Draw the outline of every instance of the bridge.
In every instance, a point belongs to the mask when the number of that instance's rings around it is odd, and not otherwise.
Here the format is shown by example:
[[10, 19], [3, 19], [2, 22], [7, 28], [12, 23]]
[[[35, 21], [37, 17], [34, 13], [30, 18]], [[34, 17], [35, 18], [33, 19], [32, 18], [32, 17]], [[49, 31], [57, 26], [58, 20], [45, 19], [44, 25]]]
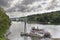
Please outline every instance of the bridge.
[[11, 21], [15, 21], [19, 22], [20, 21], [25, 21], [26, 19], [27, 18], [22, 18], [18, 17], [20, 18], [17, 17], [15, 18], [10, 18]]

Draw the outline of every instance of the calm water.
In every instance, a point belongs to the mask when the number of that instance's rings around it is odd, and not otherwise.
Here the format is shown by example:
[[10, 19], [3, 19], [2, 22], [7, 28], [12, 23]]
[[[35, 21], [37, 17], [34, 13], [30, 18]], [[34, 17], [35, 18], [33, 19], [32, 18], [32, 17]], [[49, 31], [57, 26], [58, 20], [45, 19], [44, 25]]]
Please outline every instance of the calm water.
[[[21, 37], [20, 34], [22, 32], [24, 32], [24, 22], [12, 22], [12, 24], [9, 30], [11, 33], [8, 37], [10, 40], [24, 40], [24, 37]], [[53, 38], [59, 38], [60, 36], [60, 25], [47, 25], [35, 24], [27, 24], [27, 32], [29, 33], [32, 27], [38, 27], [42, 29], [46, 29], [45, 30], [50, 32], [51, 33]], [[27, 40], [31, 40], [30, 36], [29, 38], [28, 36]]]

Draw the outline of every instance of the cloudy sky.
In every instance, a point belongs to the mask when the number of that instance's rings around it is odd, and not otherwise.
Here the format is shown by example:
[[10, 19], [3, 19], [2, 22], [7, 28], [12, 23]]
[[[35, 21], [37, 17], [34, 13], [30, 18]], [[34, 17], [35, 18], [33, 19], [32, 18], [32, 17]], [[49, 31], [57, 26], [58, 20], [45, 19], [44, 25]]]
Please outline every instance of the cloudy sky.
[[60, 9], [60, 0], [0, 0], [0, 6], [4, 8], [6, 12], [10, 13], [13, 12], [18, 12], [25, 13], [25, 12], [29, 13], [36, 12], [34, 13], [40, 12], [38, 13], [43, 12], [50, 10], [48, 11], [55, 10], [60, 10], [59, 7]]

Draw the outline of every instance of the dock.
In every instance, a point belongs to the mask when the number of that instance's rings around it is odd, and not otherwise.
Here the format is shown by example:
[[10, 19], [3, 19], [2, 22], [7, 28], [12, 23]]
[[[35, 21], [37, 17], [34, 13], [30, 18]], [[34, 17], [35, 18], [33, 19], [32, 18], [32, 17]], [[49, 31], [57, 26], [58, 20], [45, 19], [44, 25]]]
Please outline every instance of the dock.
[[27, 36], [32, 37], [43, 38], [39, 35], [35, 34], [28, 33], [30, 34], [26, 33], [21, 33], [21, 36], [26, 36], [29, 37]]

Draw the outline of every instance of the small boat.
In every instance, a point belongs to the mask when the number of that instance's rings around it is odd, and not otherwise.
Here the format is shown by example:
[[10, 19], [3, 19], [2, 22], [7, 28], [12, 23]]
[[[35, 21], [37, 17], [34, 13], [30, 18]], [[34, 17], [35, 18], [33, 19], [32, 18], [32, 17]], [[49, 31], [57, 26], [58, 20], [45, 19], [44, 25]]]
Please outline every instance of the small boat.
[[33, 27], [32, 28], [30, 32], [31, 33], [21, 33], [21, 36], [25, 36], [29, 37], [27, 36], [31, 37], [32, 40], [39, 40], [43, 38], [51, 38], [51, 36], [49, 32], [45, 32], [44, 29], [40, 29]]

